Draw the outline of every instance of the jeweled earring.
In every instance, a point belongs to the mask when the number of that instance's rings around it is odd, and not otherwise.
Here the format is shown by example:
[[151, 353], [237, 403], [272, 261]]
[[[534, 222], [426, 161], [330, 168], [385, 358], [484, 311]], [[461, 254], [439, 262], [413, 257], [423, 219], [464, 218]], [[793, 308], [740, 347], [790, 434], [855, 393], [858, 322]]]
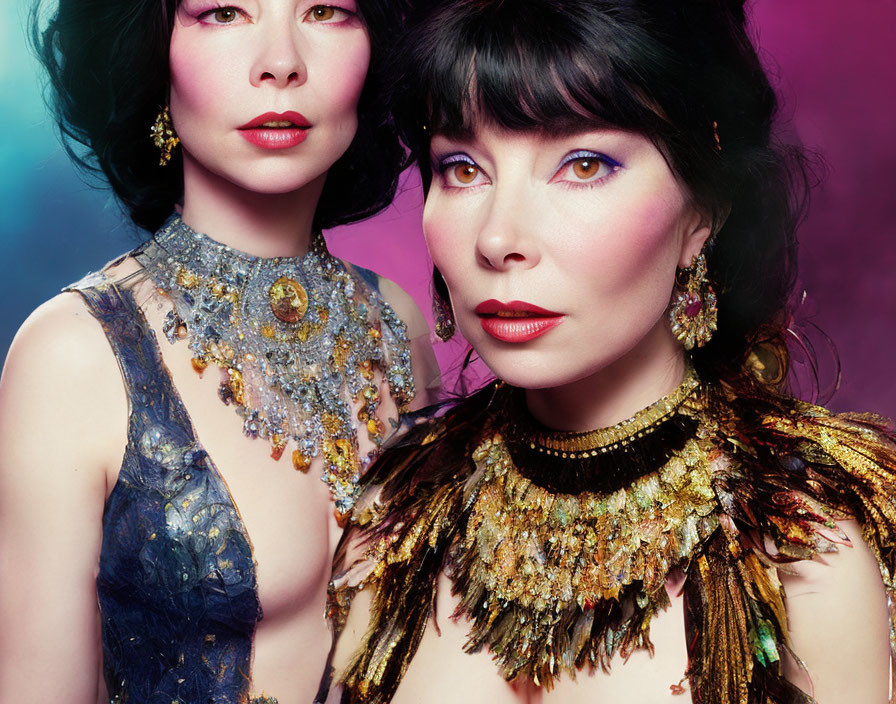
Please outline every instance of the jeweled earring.
[[171, 158], [174, 148], [179, 144], [180, 140], [176, 135], [170, 115], [169, 106], [166, 105], [158, 114], [151, 128], [151, 136], [156, 147], [161, 150], [159, 166], [164, 166], [168, 164]]
[[456, 326], [451, 308], [450, 303], [438, 295], [433, 295], [433, 311], [435, 319], [435, 331], [437, 336], [445, 343], [452, 338], [455, 332]]
[[669, 314], [672, 334], [688, 350], [706, 345], [710, 340], [717, 327], [718, 309], [716, 296], [707, 275], [707, 264], [705, 255], [702, 251], [693, 261], [690, 267], [679, 269], [676, 275], [676, 286], [673, 292]]

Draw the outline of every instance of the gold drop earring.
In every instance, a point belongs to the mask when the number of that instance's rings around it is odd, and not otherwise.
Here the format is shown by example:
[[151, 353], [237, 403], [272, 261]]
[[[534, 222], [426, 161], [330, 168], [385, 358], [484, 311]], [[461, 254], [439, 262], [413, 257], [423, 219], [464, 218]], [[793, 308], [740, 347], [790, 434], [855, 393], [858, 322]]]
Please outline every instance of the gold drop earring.
[[153, 142], [160, 150], [160, 157], [159, 166], [166, 166], [170, 161], [173, 151], [180, 141], [175, 132], [174, 128], [170, 115], [169, 105], [166, 105], [157, 115], [150, 132]]
[[706, 345], [717, 328], [718, 308], [716, 295], [708, 278], [706, 256], [702, 251], [692, 262], [690, 267], [679, 269], [676, 274], [676, 286], [673, 292], [669, 314], [672, 332], [678, 341], [688, 350]]
[[433, 309], [435, 321], [435, 333], [444, 343], [453, 338], [456, 328], [450, 303], [437, 294], [433, 296]]

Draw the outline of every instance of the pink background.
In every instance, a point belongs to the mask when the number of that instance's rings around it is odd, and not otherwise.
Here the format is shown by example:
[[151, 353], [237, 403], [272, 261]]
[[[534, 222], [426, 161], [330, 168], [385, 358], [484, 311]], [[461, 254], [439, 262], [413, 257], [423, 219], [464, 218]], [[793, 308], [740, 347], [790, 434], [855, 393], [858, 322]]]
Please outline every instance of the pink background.
[[[754, 36], [781, 95], [785, 129], [809, 148], [822, 154], [827, 164], [827, 179], [813, 193], [809, 216], [800, 231], [800, 280], [807, 297], [797, 321], [810, 326], [809, 337], [820, 349], [822, 380], [831, 380], [833, 371], [818, 334], [811, 333], [811, 325], [819, 326], [833, 341], [839, 354], [843, 381], [829, 403], [838, 410], [872, 410], [896, 417], [896, 221], [892, 207], [896, 198], [896, 58], [896, 3], [892, 0], [864, 0], [852, 4], [819, 0], [763, 0], [754, 4]], [[409, 178], [393, 207], [373, 221], [334, 232], [329, 239], [338, 255], [358, 261], [407, 287], [430, 317], [428, 306], [429, 263], [419, 230], [421, 192], [417, 179]], [[456, 364], [461, 344], [436, 345], [443, 369]]]
[[[825, 183], [815, 191], [809, 218], [801, 230], [801, 279], [807, 294], [801, 320], [821, 327], [835, 342], [842, 362], [843, 382], [830, 404], [837, 409], [873, 410], [896, 417], [896, 224], [891, 207], [896, 197], [896, 141], [892, 133], [896, 108], [896, 0], [757, 0], [754, 4], [755, 32], [764, 60], [780, 90], [790, 132], [805, 145], [824, 154], [829, 168]], [[25, 46], [21, 20], [32, 0], [17, 0], [0, 8], [0, 146], [0, 328], [0, 357], [28, 312], [73, 280], [144, 238], [125, 223], [107, 193], [88, 189], [78, 178], [53, 140], [53, 127], [38, 98], [38, 71]], [[394, 206], [373, 220], [328, 234], [334, 252], [384, 274], [409, 290], [429, 317], [429, 264], [420, 231], [421, 190], [415, 176], [408, 177]], [[459, 342], [436, 347], [444, 368], [452, 366], [465, 349]]]

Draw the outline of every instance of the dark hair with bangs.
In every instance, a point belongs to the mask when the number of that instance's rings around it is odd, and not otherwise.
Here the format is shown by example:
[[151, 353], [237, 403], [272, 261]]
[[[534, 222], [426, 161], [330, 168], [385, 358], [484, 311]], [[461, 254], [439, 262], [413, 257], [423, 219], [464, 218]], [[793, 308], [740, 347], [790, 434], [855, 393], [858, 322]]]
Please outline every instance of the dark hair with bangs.
[[[397, 54], [392, 103], [399, 131], [421, 168], [425, 189], [432, 181], [428, 144], [433, 132], [456, 136], [470, 132], [477, 118], [517, 131], [568, 132], [609, 125], [643, 134], [653, 141], [703, 212], [712, 219], [715, 234], [707, 249], [709, 270], [719, 297], [719, 329], [708, 346], [693, 351], [694, 362], [704, 379], [730, 383], [745, 391], [778, 388], [788, 368], [785, 340], [796, 268], [796, 228], [805, 210], [807, 187], [806, 159], [797, 147], [779, 145], [771, 134], [778, 101], [747, 34], [744, 5], [737, 0], [684, 0], [680, 2], [581, 0], [456, 0], [431, 3], [413, 14], [406, 37]], [[447, 288], [436, 270], [436, 294], [447, 299]]]
[[[178, 148], [168, 166], [159, 167], [159, 152], [150, 139], [150, 128], [167, 98], [169, 79], [168, 51], [178, 0], [61, 0], [45, 28], [41, 19], [42, 1], [38, 0], [31, 13], [32, 43], [49, 76], [50, 102], [62, 134], [64, 146], [76, 165], [89, 174], [102, 174], [137, 225], [150, 231], [157, 230], [172, 211], [183, 193], [182, 157]], [[402, 4], [393, 0], [359, 0], [359, 8], [371, 40], [371, 64], [358, 107], [359, 129], [345, 154], [331, 166], [315, 215], [314, 227], [325, 228], [356, 221], [375, 214], [391, 202], [405, 158], [384, 102], [383, 71], [393, 36], [402, 27]]]

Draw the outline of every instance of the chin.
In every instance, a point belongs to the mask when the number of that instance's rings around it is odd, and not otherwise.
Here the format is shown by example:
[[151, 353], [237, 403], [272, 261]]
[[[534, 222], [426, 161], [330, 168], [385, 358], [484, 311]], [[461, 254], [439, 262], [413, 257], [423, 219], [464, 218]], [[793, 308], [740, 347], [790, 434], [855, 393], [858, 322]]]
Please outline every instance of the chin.
[[495, 376], [509, 385], [525, 389], [543, 389], [561, 387], [578, 381], [587, 377], [595, 372], [594, 368], [583, 368], [579, 366], [572, 368], [568, 366], [571, 356], [567, 354], [563, 355], [563, 359], [558, 359], [556, 355], [529, 350], [509, 350], [505, 351], [485, 350], [479, 352], [481, 358]]
[[272, 165], [271, 164], [247, 168], [239, 174], [221, 174], [226, 178], [246, 191], [263, 195], [278, 195], [290, 193], [300, 190], [325, 174], [326, 170], [319, 171], [297, 168], [295, 164], [282, 164]]

